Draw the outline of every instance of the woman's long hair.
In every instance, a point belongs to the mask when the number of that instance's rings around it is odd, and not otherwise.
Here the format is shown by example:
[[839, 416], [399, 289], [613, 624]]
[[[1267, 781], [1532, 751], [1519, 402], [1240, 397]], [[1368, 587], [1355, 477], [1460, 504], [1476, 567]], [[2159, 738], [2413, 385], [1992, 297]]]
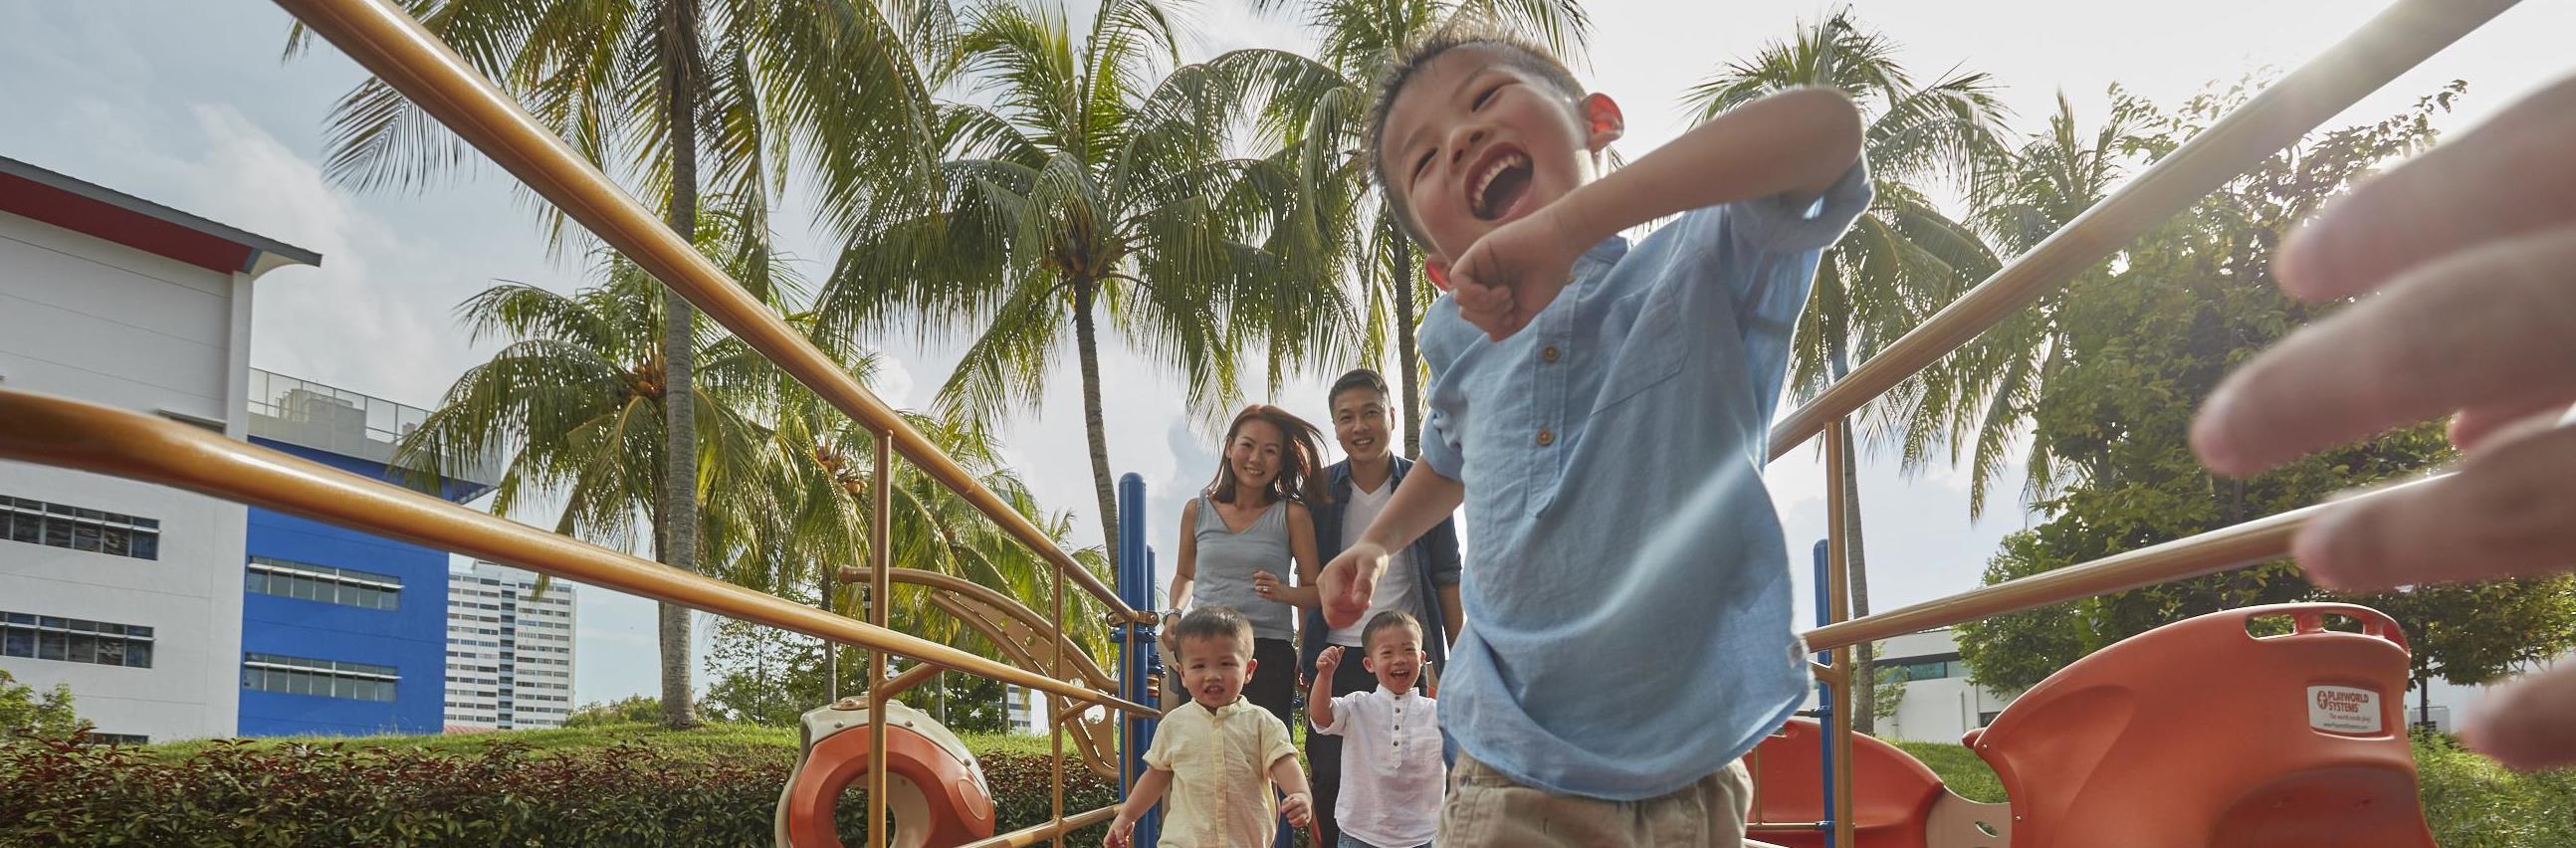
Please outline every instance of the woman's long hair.
[[1321, 434], [1317, 427], [1278, 407], [1264, 404], [1249, 406], [1234, 418], [1221, 445], [1217, 471], [1205, 495], [1215, 502], [1232, 504], [1238, 484], [1229, 457], [1231, 446], [1246, 425], [1254, 421], [1266, 421], [1278, 429], [1284, 439], [1280, 467], [1267, 492], [1272, 500], [1300, 500], [1311, 505], [1327, 503], [1330, 496], [1322, 485]]

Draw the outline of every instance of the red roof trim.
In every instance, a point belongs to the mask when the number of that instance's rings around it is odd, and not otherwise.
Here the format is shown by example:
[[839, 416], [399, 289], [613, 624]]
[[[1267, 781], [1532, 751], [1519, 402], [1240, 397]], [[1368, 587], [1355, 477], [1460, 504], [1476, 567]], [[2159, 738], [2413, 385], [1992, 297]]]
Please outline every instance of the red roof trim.
[[0, 211], [5, 211], [222, 273], [248, 270], [255, 251], [252, 247], [7, 173], [0, 173]]

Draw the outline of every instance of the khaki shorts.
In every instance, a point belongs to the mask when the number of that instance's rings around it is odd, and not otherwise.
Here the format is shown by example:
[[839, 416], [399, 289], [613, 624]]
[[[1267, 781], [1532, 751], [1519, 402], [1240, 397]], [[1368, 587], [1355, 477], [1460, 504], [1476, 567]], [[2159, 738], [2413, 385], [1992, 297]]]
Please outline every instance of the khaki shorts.
[[1437, 844], [1449, 848], [1496, 846], [1575, 846], [1611, 848], [1626, 846], [1744, 846], [1751, 799], [1750, 775], [1740, 760], [1678, 791], [1644, 801], [1622, 802], [1553, 794], [1520, 785], [1461, 752], [1451, 773], [1453, 784], [1443, 806]]

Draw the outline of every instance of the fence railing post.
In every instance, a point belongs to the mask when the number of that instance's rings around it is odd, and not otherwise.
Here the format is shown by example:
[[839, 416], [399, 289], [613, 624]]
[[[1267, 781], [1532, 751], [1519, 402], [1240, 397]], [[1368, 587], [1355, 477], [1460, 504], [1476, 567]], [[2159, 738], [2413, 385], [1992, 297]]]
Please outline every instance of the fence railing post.
[[[1131, 609], [1156, 612], [1154, 564], [1146, 533], [1146, 488], [1141, 476], [1131, 473], [1120, 476], [1117, 494], [1119, 521], [1117, 590], [1121, 600]], [[1130, 621], [1119, 628], [1121, 646], [1120, 679], [1122, 698], [1152, 706], [1156, 695], [1151, 680], [1159, 665], [1154, 627]], [[1142, 754], [1150, 746], [1157, 723], [1154, 718], [1125, 714], [1121, 723], [1119, 797], [1123, 803], [1129, 790], [1146, 769]], [[1153, 848], [1158, 844], [1159, 820], [1148, 814], [1135, 824], [1131, 843], [1142, 848]]]

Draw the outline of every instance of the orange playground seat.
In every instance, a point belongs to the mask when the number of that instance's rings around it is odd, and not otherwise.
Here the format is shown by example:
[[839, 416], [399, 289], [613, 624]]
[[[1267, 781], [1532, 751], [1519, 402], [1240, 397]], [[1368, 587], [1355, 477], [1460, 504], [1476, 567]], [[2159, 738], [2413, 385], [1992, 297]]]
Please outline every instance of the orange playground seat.
[[[2004, 848], [2010, 828], [2002, 804], [1979, 804], [1950, 793], [1938, 776], [1910, 754], [1878, 738], [1856, 734], [1853, 738], [1853, 805], [1856, 848]], [[1757, 785], [1753, 822], [1817, 822], [1824, 816], [1818, 722], [1796, 718], [1759, 745], [1747, 761]], [[1756, 830], [1749, 836], [1787, 848], [1825, 848], [1827, 834], [1812, 830]]]
[[[2119, 642], [2061, 670], [2014, 701], [1991, 725], [1962, 739], [1998, 772], [2009, 795], [2014, 842], [2021, 845], [2122, 848], [2334, 846], [2338, 848], [2431, 848], [2435, 845], [2420, 812], [2416, 774], [2402, 713], [2410, 653], [2397, 623], [2379, 611], [2347, 604], [2305, 603], [2245, 608], [2191, 618]], [[2265, 637], [2250, 635], [2247, 624], [2258, 619], [2286, 620], [2290, 633]], [[2330, 617], [2358, 624], [2359, 632], [2327, 629]]]

